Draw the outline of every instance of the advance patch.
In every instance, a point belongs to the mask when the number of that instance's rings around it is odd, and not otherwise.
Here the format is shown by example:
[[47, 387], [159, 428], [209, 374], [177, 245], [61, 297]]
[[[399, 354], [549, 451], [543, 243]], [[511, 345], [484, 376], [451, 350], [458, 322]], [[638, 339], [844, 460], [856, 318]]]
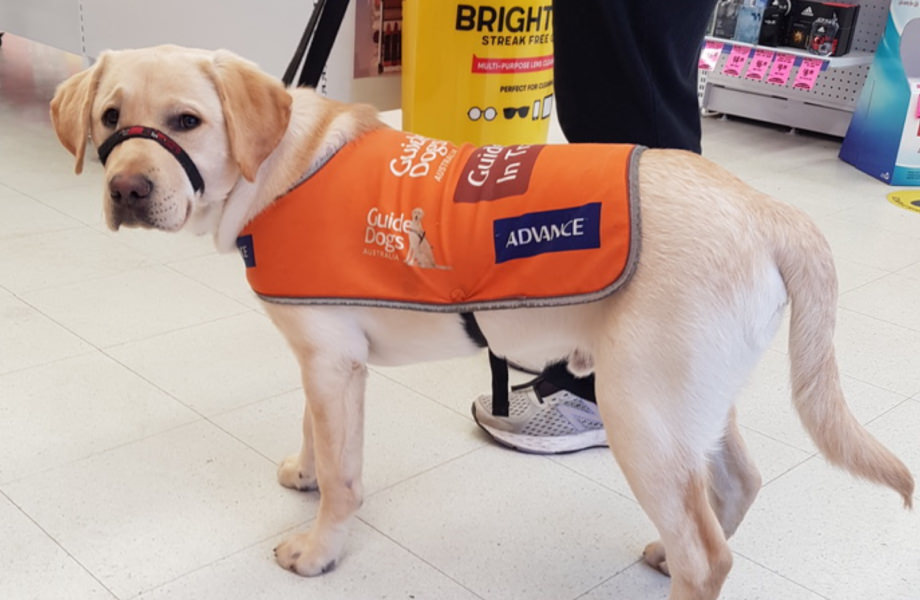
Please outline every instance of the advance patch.
[[502, 263], [511, 260], [530, 257], [546, 253], [600, 248], [600, 221], [602, 204], [592, 203], [579, 207], [531, 213], [516, 217], [496, 220], [493, 225], [496, 263]]

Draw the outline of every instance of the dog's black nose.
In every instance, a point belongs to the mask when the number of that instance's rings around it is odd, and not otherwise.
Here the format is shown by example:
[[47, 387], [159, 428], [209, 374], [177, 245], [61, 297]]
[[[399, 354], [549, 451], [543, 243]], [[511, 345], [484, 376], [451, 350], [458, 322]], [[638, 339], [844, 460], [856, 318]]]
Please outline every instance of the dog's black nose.
[[117, 174], [109, 181], [110, 196], [114, 203], [121, 206], [136, 206], [148, 198], [153, 190], [153, 183], [148, 179], [142, 175], [131, 175]]

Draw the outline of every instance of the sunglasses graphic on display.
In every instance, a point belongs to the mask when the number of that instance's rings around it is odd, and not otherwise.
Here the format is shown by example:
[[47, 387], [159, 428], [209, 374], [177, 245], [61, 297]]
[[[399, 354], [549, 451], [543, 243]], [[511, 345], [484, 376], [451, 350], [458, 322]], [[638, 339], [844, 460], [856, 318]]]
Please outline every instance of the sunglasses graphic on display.
[[528, 114], [530, 106], [524, 106], [517, 108], [511, 107], [507, 107], [503, 109], [504, 119], [511, 119], [515, 117], [515, 113], [522, 118], [526, 118]]

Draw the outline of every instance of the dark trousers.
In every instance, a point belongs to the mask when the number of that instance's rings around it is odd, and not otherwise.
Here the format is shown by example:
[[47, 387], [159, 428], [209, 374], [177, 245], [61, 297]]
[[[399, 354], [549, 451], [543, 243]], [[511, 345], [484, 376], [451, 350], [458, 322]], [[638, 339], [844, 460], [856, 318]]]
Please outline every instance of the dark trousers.
[[[716, 0], [559, 0], [554, 3], [555, 90], [558, 116], [562, 129], [569, 142], [636, 143], [655, 148], [677, 148], [699, 153], [701, 132], [697, 86], [697, 67], [700, 47]], [[563, 362], [547, 368], [541, 375], [547, 381], [589, 400], [595, 400], [593, 375], [579, 380], [569, 373]]]
[[563, 131], [570, 142], [635, 143], [657, 148], [677, 148], [700, 152], [700, 125], [697, 90], [697, 66], [700, 47], [716, 0], [559, 0], [554, 3], [555, 90], [558, 116]]

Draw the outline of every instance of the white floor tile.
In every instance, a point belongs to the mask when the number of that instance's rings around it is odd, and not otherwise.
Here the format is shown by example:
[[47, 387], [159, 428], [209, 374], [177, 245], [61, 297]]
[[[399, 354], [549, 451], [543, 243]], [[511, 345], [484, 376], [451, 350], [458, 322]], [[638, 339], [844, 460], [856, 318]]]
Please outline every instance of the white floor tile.
[[490, 375], [488, 355], [484, 352], [473, 356], [404, 367], [374, 367], [375, 370], [384, 376], [400, 383], [453, 410], [459, 414], [470, 415], [472, 402], [481, 394], [490, 392]]
[[0, 281], [4, 287], [18, 294], [83, 281], [87, 281], [137, 268], [151, 265], [151, 261], [143, 255], [92, 229], [80, 227], [73, 229], [4, 239], [0, 239]]
[[4, 159], [0, 164], [0, 176], [7, 186], [32, 197], [37, 197], [47, 192], [69, 188], [79, 184], [80, 180], [73, 174], [74, 160], [66, 151], [55, 149], [52, 137], [41, 142], [35, 142], [35, 146], [21, 146], [14, 152], [4, 152]]
[[890, 273], [884, 270], [871, 267], [840, 258], [835, 261], [837, 270], [838, 280], [838, 290], [839, 294], [843, 294], [886, 276]]
[[920, 371], [917, 361], [920, 356], [920, 335], [915, 331], [845, 309], [839, 311], [836, 337], [837, 357], [842, 372], [854, 378], [903, 395], [912, 396], [920, 391]]
[[[732, 568], [723, 587], [719, 600], [823, 600], [821, 596], [762, 567], [736, 554]], [[643, 563], [638, 563], [577, 600], [601, 600], [621, 598], [633, 598], [645, 600], [667, 600], [670, 582], [668, 578]]]
[[263, 305], [249, 286], [245, 276], [245, 268], [241, 257], [236, 253], [225, 255], [215, 253], [190, 259], [167, 263], [170, 268], [257, 311], [264, 313]]
[[619, 493], [634, 500], [634, 497], [627, 481], [616, 461], [611, 450], [606, 447], [585, 450], [580, 452], [547, 457], [552, 461]]
[[158, 586], [307, 521], [315, 515], [316, 499], [278, 486], [271, 463], [207, 423], [195, 423], [3, 487], [3, 491], [68, 552], [120, 598], [126, 598]]
[[[872, 229], [853, 219], [851, 215], [846, 218], [835, 216], [821, 220], [819, 224], [823, 233], [828, 240], [835, 256], [863, 265], [892, 272], [912, 265], [920, 261], [920, 243], [916, 234], [907, 234], [894, 231]], [[899, 210], [911, 216], [908, 212], [892, 206], [889, 210], [894, 211]]]
[[0, 290], [0, 320], [3, 330], [0, 346], [0, 374], [51, 362], [91, 351], [92, 347], [75, 335], [60, 326], [34, 308], [7, 292]]
[[343, 563], [336, 569], [319, 577], [303, 578], [281, 569], [272, 557], [272, 548], [283, 540], [282, 536], [254, 546], [140, 596], [138, 600], [156, 600], [200, 598], [237, 598], [249, 600], [278, 600], [288, 598], [308, 598], [326, 600], [385, 599], [476, 600], [480, 598], [358, 520], [350, 533]]
[[[866, 203], [863, 199], [851, 194], [828, 197], [827, 192], [828, 187], [826, 182], [815, 181], [801, 178], [777, 177], [775, 173], [768, 173], [764, 174], [757, 171], [744, 180], [756, 189], [782, 201], [797, 207], [809, 214], [814, 219], [822, 220], [851, 208]], [[878, 189], [873, 190], [874, 197], [880, 197], [883, 186], [879, 184]]]
[[44, 289], [22, 295], [26, 301], [95, 346], [104, 347], [141, 339], [247, 312], [248, 308], [164, 267], [145, 267], [108, 277]]
[[[470, 426], [471, 419], [460, 416], [400, 385], [372, 372], [367, 385], [364, 466], [365, 494], [369, 495], [479, 448], [487, 443], [475, 427]], [[301, 418], [305, 401], [302, 389], [215, 417], [213, 421], [276, 463], [299, 450], [301, 443]]]
[[64, 230], [79, 227], [80, 223], [72, 218], [58, 212], [23, 194], [8, 188], [3, 188], [0, 192], [0, 240], [6, 240], [26, 235]]
[[389, 489], [368, 499], [361, 511], [361, 519], [457, 581], [463, 582], [475, 593], [485, 598], [574, 598], [596, 586], [635, 561], [646, 543], [655, 539], [654, 529], [635, 503], [551, 461], [537, 457], [523, 457], [510, 451], [489, 446]]
[[213, 239], [208, 236], [196, 236], [185, 232], [175, 233], [168, 233], [143, 229], [120, 228], [117, 232], [112, 232], [103, 224], [97, 224], [95, 228], [116, 239], [120, 243], [130, 247], [146, 255], [156, 262], [165, 263], [212, 255], [216, 252], [213, 243]]
[[920, 261], [914, 264], [909, 266], [897, 272], [899, 273], [897, 274], [914, 279], [920, 279]]
[[[786, 129], [762, 126], [751, 122], [704, 119], [703, 124], [704, 137], [702, 141], [703, 155], [738, 174], [742, 178], [747, 179], [759, 176], [766, 167], [772, 170], [774, 175], [792, 168], [800, 167], [822, 157], [833, 148], [834, 143], [820, 137], [807, 134], [803, 135], [790, 134]], [[742, 149], [737, 147], [737, 136], [741, 136], [744, 141]]]
[[268, 318], [253, 312], [241, 314], [181, 329], [141, 340], [108, 348], [107, 352], [121, 363], [195, 410], [206, 415], [212, 415], [268, 398], [299, 387], [301, 380], [296, 361], [283, 338]]
[[3, 575], [0, 579], [0, 597], [8, 599], [55, 600], [62, 598], [78, 598], [82, 600], [114, 600], [115, 596], [108, 592], [103, 585], [81, 566], [4, 496], [0, 493], [0, 563], [3, 569]]
[[38, 198], [42, 204], [71, 217], [86, 225], [100, 229], [104, 227], [105, 223], [103, 210], [102, 173], [101, 167], [88, 166], [84, 171], [84, 175], [77, 185], [40, 194]]
[[[890, 274], [843, 294], [840, 299], [840, 305], [850, 310], [909, 329], [917, 331], [920, 340], [920, 312], [915, 304], [920, 296], [920, 281], [900, 274]], [[916, 225], [920, 226], [920, 219]]]
[[198, 416], [175, 400], [104, 356], [93, 354], [64, 360], [0, 376], [0, 416], [0, 457], [0, 483], [25, 477], [73, 462], [87, 456], [196, 420]]
[[[885, 231], [910, 237], [916, 239], [920, 238], [920, 214], [897, 207], [888, 201], [884, 194], [869, 201], [862, 202], [857, 206], [842, 211], [836, 215], [840, 219], [850, 221], [865, 230], [876, 233]], [[886, 193], [895, 189], [884, 189]]]

